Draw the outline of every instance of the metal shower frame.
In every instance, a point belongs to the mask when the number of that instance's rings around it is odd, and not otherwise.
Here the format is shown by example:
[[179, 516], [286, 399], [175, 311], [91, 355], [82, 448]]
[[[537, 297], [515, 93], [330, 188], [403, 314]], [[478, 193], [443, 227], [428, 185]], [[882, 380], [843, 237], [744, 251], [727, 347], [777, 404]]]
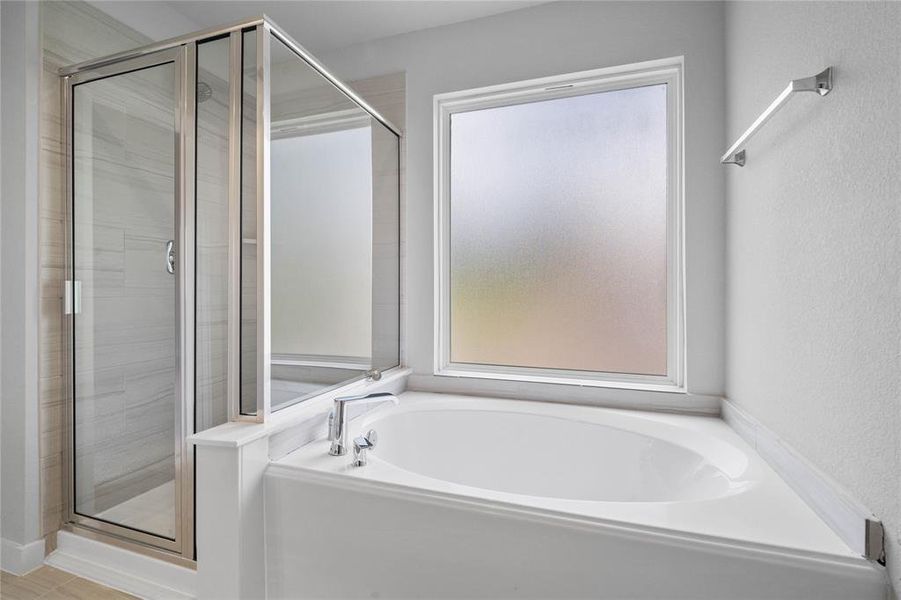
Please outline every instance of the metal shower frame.
[[66, 282], [74, 281], [73, 88], [79, 84], [169, 63], [175, 64], [177, 105], [175, 128], [177, 139], [176, 168], [176, 294], [177, 350], [176, 401], [180, 417], [176, 422], [176, 534], [173, 540], [76, 513], [74, 479], [74, 315], [64, 314], [64, 378], [67, 426], [66, 431], [64, 481], [67, 522], [65, 528], [181, 564], [192, 564], [195, 558], [194, 527], [194, 448], [186, 439], [194, 432], [195, 290], [195, 200], [197, 44], [227, 37], [229, 42], [228, 198], [229, 207], [228, 360], [227, 398], [230, 421], [265, 422], [271, 413], [270, 380], [270, 256], [268, 243], [257, 244], [257, 383], [255, 415], [242, 415], [240, 398], [241, 308], [241, 213], [243, 32], [256, 31], [256, 240], [269, 240], [270, 225], [270, 47], [274, 37], [400, 139], [400, 130], [326, 69], [324, 65], [266, 16], [260, 16], [170, 39], [60, 69], [65, 161], [66, 219]]

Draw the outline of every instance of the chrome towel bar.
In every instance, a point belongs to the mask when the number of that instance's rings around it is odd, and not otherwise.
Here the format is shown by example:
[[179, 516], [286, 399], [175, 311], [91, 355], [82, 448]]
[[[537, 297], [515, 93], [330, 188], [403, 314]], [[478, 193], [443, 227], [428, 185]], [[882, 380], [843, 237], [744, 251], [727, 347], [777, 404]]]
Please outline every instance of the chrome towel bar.
[[746, 153], [743, 147], [746, 143], [788, 100], [795, 92], [815, 92], [823, 97], [831, 91], [833, 86], [831, 66], [819, 73], [810, 77], [793, 80], [787, 86], [769, 106], [751, 125], [726, 152], [721, 159], [721, 164], [734, 164], [740, 166], [744, 166], [746, 159]]

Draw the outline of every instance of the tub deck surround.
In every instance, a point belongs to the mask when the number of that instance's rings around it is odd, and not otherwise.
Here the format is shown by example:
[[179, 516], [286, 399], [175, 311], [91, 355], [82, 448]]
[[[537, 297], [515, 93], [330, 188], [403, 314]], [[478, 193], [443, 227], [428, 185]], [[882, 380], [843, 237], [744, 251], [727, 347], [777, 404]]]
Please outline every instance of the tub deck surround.
[[722, 400], [722, 419], [742, 437], [845, 542], [856, 553], [885, 565], [885, 531], [882, 523], [873, 513], [842, 486], [819, 469], [772, 431], [742, 409], [727, 399]]
[[264, 476], [265, 504], [266, 585], [268, 597], [395, 597], [800, 598], [884, 598], [884, 571], [852, 551], [725, 422], [717, 418], [405, 391], [398, 407], [384, 405], [350, 422], [350, 437], [374, 428], [379, 439], [364, 468], [350, 466], [351, 457], [328, 457], [328, 442], [321, 438], [269, 465]]
[[[380, 381], [361, 380], [324, 393], [308, 400], [272, 413], [267, 421], [263, 423], [252, 421], [232, 421], [193, 435], [187, 440], [197, 446], [212, 446], [236, 448], [264, 438], [274, 438], [282, 434], [295, 433], [299, 428], [303, 430], [316, 431], [325, 426], [325, 419], [334, 399], [341, 396], [385, 392], [399, 393], [405, 389], [410, 369], [399, 367], [384, 372]], [[351, 409], [352, 418], [374, 408], [372, 404]], [[293, 450], [313, 440], [313, 436], [301, 440]], [[279, 457], [289, 452], [283, 450]]]
[[351, 437], [372, 428], [380, 435], [366, 468], [350, 467], [349, 459], [327, 456], [328, 442], [320, 439], [271, 464], [269, 473], [281, 477], [325, 475], [318, 480], [349, 487], [348, 477], [387, 494], [426, 493], [464, 501], [476, 500], [498, 506], [525, 507], [550, 516], [568, 515], [597, 522], [626, 525], [650, 531], [675, 532], [702, 540], [721, 540], [856, 563], [862, 561], [726, 423], [716, 418], [636, 412], [622, 410], [405, 391], [399, 407], [384, 406], [351, 423]]

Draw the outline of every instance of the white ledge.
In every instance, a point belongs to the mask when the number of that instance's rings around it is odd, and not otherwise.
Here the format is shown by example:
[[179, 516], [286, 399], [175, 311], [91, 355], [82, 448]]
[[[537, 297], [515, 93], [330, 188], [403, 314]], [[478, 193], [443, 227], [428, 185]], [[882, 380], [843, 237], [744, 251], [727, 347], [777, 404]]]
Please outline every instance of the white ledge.
[[722, 399], [722, 419], [753, 447], [788, 484], [852, 550], [863, 556], [870, 554], [867, 544], [867, 531], [868, 521], [872, 521], [877, 527], [882, 528], [877, 517], [842, 486], [811, 463], [795, 449], [782, 440], [778, 435], [730, 400]]
[[658, 390], [625, 389], [608, 387], [569, 385], [546, 382], [526, 381], [515, 379], [413, 374], [409, 377], [408, 386], [409, 390], [443, 393], [447, 393], [564, 403], [648, 411], [719, 416], [721, 397], [684, 391], [677, 393]]
[[197, 446], [212, 446], [236, 448], [272, 435], [316, 417], [329, 410], [335, 397], [351, 394], [373, 393], [395, 387], [399, 385], [403, 388], [411, 370], [402, 366], [384, 372], [380, 381], [359, 380], [339, 388], [330, 390], [307, 400], [272, 413], [267, 421], [262, 423], [236, 421], [227, 423], [190, 436], [187, 440]]

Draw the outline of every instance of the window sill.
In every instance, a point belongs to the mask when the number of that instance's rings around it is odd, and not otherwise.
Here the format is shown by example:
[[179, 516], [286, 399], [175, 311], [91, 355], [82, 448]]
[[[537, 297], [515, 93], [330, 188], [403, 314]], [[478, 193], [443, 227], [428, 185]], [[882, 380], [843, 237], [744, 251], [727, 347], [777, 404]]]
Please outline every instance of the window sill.
[[408, 383], [408, 390], [518, 400], [566, 403], [619, 409], [713, 416], [719, 416], [721, 398], [719, 394], [699, 393], [672, 384], [600, 381], [588, 381], [549, 377], [530, 377], [490, 374], [452, 366], [429, 374], [411, 374]]
[[562, 375], [503, 371], [486, 368], [469, 368], [458, 366], [450, 366], [441, 369], [437, 369], [434, 374], [439, 377], [449, 377], [498, 380], [528, 383], [548, 384], [562, 386], [571, 386], [659, 392], [681, 394], [687, 393], [686, 388], [664, 377], [642, 376], [630, 376], [635, 379], [620, 379], [584, 378]]

